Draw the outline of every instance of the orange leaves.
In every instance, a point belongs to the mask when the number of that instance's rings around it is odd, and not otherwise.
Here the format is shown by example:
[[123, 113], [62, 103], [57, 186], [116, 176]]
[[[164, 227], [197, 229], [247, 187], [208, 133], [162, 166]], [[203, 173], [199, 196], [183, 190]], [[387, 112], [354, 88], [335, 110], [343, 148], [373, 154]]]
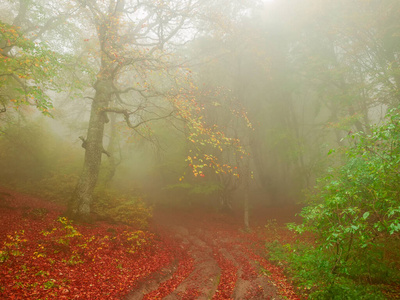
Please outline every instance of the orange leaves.
[[[197, 154], [189, 156], [186, 160], [189, 164], [195, 177], [203, 177], [207, 174], [206, 169], [209, 169], [217, 174], [229, 174], [239, 178], [239, 173], [238, 166], [230, 166], [229, 163], [222, 163], [223, 160], [232, 161], [232, 157], [238, 165], [238, 161], [248, 155], [238, 138], [228, 136], [224, 130], [231, 127], [230, 125], [214, 123], [210, 120], [218, 119], [221, 114], [224, 121], [232, 119], [232, 115], [237, 118], [232, 122], [241, 121], [242, 127], [249, 128], [254, 130], [247, 116], [247, 112], [237, 103], [235, 105], [240, 107], [235, 109], [231, 106], [232, 99], [229, 98], [230, 92], [222, 88], [217, 88], [213, 90], [201, 89], [190, 80], [190, 70], [187, 70], [187, 87], [176, 90], [171, 89], [169, 100], [174, 105], [177, 110], [177, 115], [180, 117], [184, 124], [187, 139], [190, 143], [189, 146], [189, 151]], [[224, 114], [230, 115], [225, 119]], [[197, 100], [201, 98], [202, 104]], [[181, 177], [180, 182], [184, 179]], [[218, 113], [214, 113], [217, 109]]]
[[[192, 172], [195, 177], [205, 177], [207, 169], [213, 170], [216, 174], [230, 174], [235, 177], [239, 179], [239, 172], [238, 174], [239, 168], [236, 166], [232, 167], [232, 166], [226, 163], [221, 165], [217, 156], [208, 154], [197, 154], [194, 156], [188, 156], [185, 161], [189, 162], [188, 166], [192, 169]], [[183, 181], [184, 177], [182, 176], [178, 181]]]

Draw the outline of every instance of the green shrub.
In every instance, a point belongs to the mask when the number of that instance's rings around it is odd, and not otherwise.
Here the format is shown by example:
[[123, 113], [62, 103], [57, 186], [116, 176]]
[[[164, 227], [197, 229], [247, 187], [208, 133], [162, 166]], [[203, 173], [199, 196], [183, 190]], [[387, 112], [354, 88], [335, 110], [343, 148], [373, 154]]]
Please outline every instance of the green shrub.
[[[337, 262], [334, 257], [328, 252], [321, 248], [315, 247], [309, 244], [301, 243], [281, 245], [278, 241], [266, 245], [269, 259], [284, 267], [292, 279], [295, 285], [299, 287], [302, 294], [308, 295], [308, 299], [385, 299], [378, 286], [372, 285], [361, 277], [357, 277], [357, 269], [348, 268], [347, 275], [345, 270], [337, 271], [333, 271], [336, 267]], [[384, 272], [390, 273], [390, 269], [384, 266], [377, 266], [371, 267], [371, 271], [376, 271], [380, 268]]]
[[331, 170], [319, 180], [314, 195], [309, 201], [309, 205], [302, 210], [303, 224], [289, 226], [298, 233], [311, 232], [316, 238], [316, 247], [298, 246], [285, 246], [284, 250], [276, 248], [271, 255], [281, 255], [283, 260], [287, 261], [295, 279], [311, 291], [310, 297], [320, 299], [379, 299], [383, 297], [370, 285], [387, 284], [400, 281], [399, 271], [387, 245], [400, 245], [400, 115], [398, 110], [393, 110], [387, 115], [385, 123], [372, 129], [372, 134], [359, 133], [351, 136], [351, 146], [339, 150], [337, 155], [342, 155], [343, 165]]
[[103, 188], [99, 188], [95, 191], [94, 200], [92, 208], [95, 213], [101, 217], [108, 219], [110, 219], [115, 222], [127, 224], [139, 229], [147, 229], [152, 215], [153, 208], [149, 206], [138, 196], [121, 195], [117, 191]]

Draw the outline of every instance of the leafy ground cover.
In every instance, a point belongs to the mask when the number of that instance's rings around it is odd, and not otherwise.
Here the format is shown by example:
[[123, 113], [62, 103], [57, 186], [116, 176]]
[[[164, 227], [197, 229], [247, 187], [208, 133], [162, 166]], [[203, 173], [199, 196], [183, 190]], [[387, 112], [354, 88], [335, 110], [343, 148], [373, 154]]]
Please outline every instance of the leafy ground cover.
[[[270, 299], [274, 298], [299, 299], [294, 288], [285, 277], [281, 269], [265, 259], [264, 240], [275, 239], [276, 230], [284, 230], [277, 226], [272, 226], [267, 232], [262, 225], [251, 233], [246, 233], [240, 230], [240, 219], [232, 216], [200, 212], [195, 214], [181, 211], [157, 210], [149, 230], [139, 230], [131, 226], [101, 222], [89, 225], [75, 224], [61, 216], [64, 207], [29, 196], [2, 189], [0, 193], [0, 299], [7, 299], [200, 299]], [[289, 239], [294, 238], [285, 231], [278, 234]]]
[[0, 254], [0, 299], [120, 299], [133, 287], [135, 283], [173, 261], [173, 246], [165, 240], [160, 240], [153, 233], [137, 230], [128, 226], [103, 223], [99, 223], [94, 226], [75, 225], [60, 216], [64, 208], [35, 198], [10, 192], [2, 191], [2, 197], [0, 209], [0, 239], [1, 243]]
[[[186, 266], [187, 271], [184, 277], [173, 276], [167, 280], [162, 279], [149, 285], [145, 283], [137, 292], [133, 292], [128, 299], [141, 299], [141, 293], [145, 292], [145, 299], [153, 299], [169, 285], [175, 288], [162, 295], [169, 299], [299, 299], [294, 288], [285, 277], [281, 268], [267, 261], [264, 257], [265, 252], [264, 243], [269, 234], [268, 239], [276, 238], [276, 235], [272, 234], [262, 226], [256, 226], [255, 230], [250, 233], [244, 232], [240, 229], [241, 225], [240, 216], [215, 214], [199, 211], [195, 214], [188, 212], [172, 210], [158, 210], [154, 216], [156, 232], [164, 231], [163, 236], [169, 236], [177, 242], [179, 246], [185, 248], [191, 259]], [[291, 240], [295, 237], [285, 229], [278, 226], [273, 227], [278, 231], [277, 235]]]

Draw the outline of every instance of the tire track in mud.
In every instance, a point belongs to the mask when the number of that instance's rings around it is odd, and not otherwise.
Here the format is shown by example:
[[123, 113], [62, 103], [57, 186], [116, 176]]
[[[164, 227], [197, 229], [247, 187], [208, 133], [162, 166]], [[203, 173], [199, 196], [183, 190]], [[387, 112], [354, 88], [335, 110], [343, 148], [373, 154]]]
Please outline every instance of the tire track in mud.
[[[183, 300], [198, 299], [202, 300], [211, 299], [283, 299], [278, 290], [277, 285], [268, 277], [261, 273], [260, 263], [254, 260], [257, 255], [249, 255], [252, 250], [245, 246], [239, 235], [230, 235], [225, 231], [221, 230], [215, 225], [201, 220], [181, 218], [173, 216], [161, 215], [155, 218], [162, 231], [168, 233], [182, 251], [180, 257], [176, 257], [176, 262], [160, 272], [165, 276], [157, 276], [137, 288], [126, 300], [151, 299]], [[181, 263], [187, 273], [178, 271]], [[294, 293], [287, 299], [297, 299]], [[165, 288], [169, 286], [174, 288], [168, 292]], [[236, 228], [236, 233], [240, 232]]]
[[218, 277], [220, 276], [221, 270], [217, 262], [213, 256], [213, 250], [208, 244], [184, 227], [175, 225], [170, 227], [170, 230], [176, 233], [175, 238], [179, 239], [182, 243], [188, 247], [188, 252], [194, 261], [194, 269], [192, 273], [181, 282], [181, 283], [171, 294], [164, 298], [168, 300], [181, 299], [210, 299], [215, 292], [217, 285]]

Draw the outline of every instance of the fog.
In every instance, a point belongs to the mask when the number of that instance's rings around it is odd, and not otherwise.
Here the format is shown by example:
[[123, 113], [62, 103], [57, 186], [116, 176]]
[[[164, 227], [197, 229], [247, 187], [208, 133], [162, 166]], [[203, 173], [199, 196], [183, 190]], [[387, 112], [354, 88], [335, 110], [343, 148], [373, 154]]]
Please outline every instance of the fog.
[[243, 211], [260, 206], [274, 206], [301, 203], [318, 178], [329, 168], [339, 163], [328, 156], [328, 150], [352, 144], [351, 136], [357, 132], [368, 134], [373, 124], [379, 124], [388, 109], [398, 106], [400, 77], [399, 62], [400, 36], [399, 1], [321, 1], [317, 0], [233, 1], [128, 1], [35, 1], [5, 1], [1, 4], [0, 67], [0, 185], [36, 194], [69, 206], [69, 213], [76, 217], [89, 215], [97, 194], [111, 191], [143, 198], [150, 204], [180, 208]]

